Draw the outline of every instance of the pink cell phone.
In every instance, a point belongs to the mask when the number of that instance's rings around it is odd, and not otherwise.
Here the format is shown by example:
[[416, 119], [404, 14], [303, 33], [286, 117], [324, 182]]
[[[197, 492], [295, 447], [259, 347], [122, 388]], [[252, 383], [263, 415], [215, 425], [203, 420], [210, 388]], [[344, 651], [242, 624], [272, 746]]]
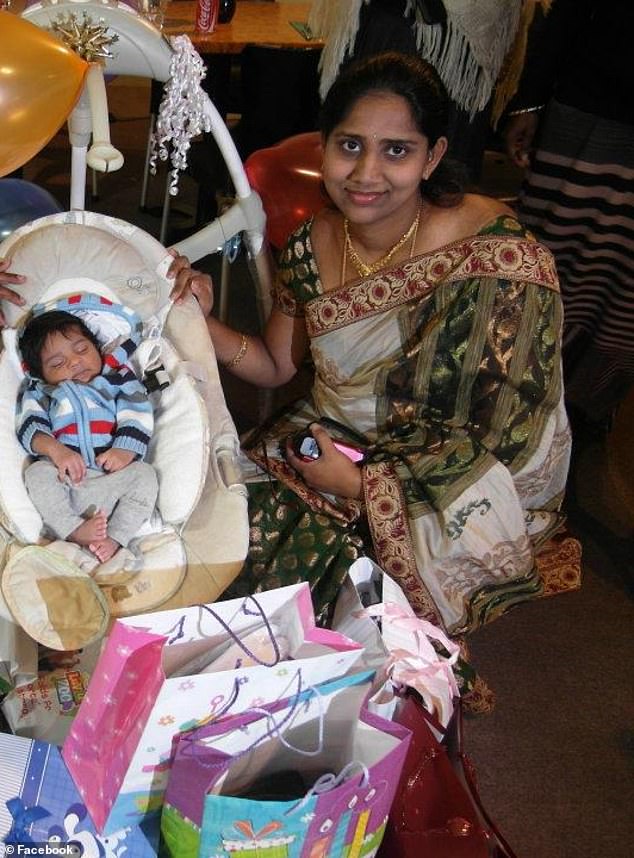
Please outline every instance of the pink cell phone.
[[[296, 455], [306, 461], [316, 460], [321, 455], [321, 451], [315, 439], [308, 433], [304, 432], [297, 435], [293, 438], [292, 447]], [[337, 440], [333, 440], [334, 446], [356, 464], [364, 462], [365, 455], [363, 451], [355, 446], [346, 442]]]
[[364, 451], [348, 443], [336, 440], [334, 440], [333, 444], [335, 448], [346, 455], [353, 463], [360, 463], [364, 461], [365, 457]]

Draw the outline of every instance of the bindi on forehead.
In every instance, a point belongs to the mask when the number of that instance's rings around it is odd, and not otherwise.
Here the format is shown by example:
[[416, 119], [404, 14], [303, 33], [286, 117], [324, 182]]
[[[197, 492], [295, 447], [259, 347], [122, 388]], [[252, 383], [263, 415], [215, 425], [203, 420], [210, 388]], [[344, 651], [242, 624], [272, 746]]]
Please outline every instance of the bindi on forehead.
[[415, 122], [407, 103], [399, 97], [396, 104], [391, 98], [386, 104], [384, 98], [376, 99], [372, 96], [366, 96], [359, 100], [335, 130], [336, 135], [345, 135], [377, 140], [384, 139], [388, 142], [410, 142], [420, 139], [423, 135]]

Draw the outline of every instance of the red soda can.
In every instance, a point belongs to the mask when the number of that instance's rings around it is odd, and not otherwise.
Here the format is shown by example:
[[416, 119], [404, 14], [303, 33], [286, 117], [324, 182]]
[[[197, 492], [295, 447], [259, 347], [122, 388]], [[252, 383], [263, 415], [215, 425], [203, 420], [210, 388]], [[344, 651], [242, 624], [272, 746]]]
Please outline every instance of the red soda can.
[[219, 0], [197, 0], [196, 11], [196, 28], [197, 32], [210, 33], [214, 31], [217, 23], [219, 10]]

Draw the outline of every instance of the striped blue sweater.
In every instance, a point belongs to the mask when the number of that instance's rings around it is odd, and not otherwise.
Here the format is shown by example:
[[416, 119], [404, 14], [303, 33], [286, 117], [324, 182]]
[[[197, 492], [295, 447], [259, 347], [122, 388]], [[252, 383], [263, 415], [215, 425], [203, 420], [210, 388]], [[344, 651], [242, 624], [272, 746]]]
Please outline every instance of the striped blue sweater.
[[82, 308], [89, 313], [104, 311], [117, 314], [130, 323], [130, 336], [113, 351], [105, 355], [101, 373], [88, 383], [66, 381], [54, 386], [39, 379], [27, 377], [19, 391], [16, 416], [16, 429], [19, 442], [30, 454], [35, 455], [31, 445], [35, 432], [43, 432], [54, 437], [66, 446], [80, 453], [89, 468], [98, 468], [96, 457], [107, 449], [114, 447], [132, 451], [143, 460], [153, 429], [153, 412], [146, 390], [131, 369], [120, 361], [133, 353], [140, 339], [142, 327], [141, 319], [132, 311], [119, 305], [113, 305], [93, 295], [81, 295], [64, 299], [44, 308], [34, 307], [34, 314], [53, 309], [60, 309], [82, 316]]

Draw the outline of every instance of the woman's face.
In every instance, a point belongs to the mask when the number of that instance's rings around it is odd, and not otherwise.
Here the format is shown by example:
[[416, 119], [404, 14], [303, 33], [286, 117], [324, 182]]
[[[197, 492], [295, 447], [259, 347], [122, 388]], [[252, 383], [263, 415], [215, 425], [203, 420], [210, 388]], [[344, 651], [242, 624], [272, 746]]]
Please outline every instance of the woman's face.
[[373, 224], [402, 211], [413, 217], [420, 201], [420, 182], [431, 175], [446, 149], [446, 138], [440, 138], [432, 149], [426, 137], [417, 128], [406, 100], [401, 96], [386, 92], [373, 92], [358, 99], [345, 119], [332, 130], [324, 145], [323, 179], [327, 192], [334, 203], [353, 224]]

